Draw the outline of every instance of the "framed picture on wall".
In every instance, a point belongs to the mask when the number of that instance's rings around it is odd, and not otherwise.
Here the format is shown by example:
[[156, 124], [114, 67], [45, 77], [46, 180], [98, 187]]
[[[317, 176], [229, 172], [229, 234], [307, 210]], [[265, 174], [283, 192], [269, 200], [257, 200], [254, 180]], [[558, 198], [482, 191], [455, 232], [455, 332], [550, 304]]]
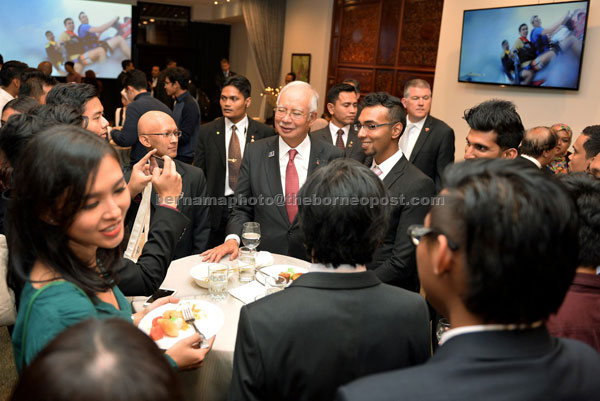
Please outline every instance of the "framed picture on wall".
[[295, 53], [292, 54], [291, 67], [291, 71], [296, 74], [296, 80], [303, 81], [309, 83], [310, 76], [310, 72], [311, 54], [301, 54]]

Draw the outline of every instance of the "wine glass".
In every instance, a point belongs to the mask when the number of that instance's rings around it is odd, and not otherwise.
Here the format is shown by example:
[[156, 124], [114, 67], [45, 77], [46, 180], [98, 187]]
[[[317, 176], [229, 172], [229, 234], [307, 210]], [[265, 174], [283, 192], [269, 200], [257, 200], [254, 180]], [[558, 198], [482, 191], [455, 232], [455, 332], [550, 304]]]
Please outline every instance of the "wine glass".
[[242, 237], [242, 241], [245, 246], [252, 250], [256, 249], [260, 242], [261, 236], [260, 228], [260, 224], [256, 222], [247, 222], [243, 224]]

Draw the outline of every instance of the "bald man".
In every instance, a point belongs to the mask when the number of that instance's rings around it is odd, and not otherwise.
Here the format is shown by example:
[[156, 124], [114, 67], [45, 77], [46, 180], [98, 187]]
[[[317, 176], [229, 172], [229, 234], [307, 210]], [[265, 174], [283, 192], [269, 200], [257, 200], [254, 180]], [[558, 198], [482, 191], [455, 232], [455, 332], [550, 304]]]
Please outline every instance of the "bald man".
[[[182, 183], [182, 194], [177, 207], [190, 221], [176, 248], [174, 258], [177, 259], [205, 251], [207, 246], [210, 232], [210, 223], [208, 207], [204, 206], [206, 183], [203, 171], [199, 168], [174, 160], [177, 172], [181, 175]], [[161, 168], [163, 155], [173, 159], [177, 154], [178, 143], [181, 133], [172, 117], [166, 113], [159, 111], [148, 111], [140, 117], [137, 128], [139, 141], [148, 151], [156, 148], [156, 153], [150, 162], [151, 168]], [[151, 226], [157, 202], [157, 196], [153, 189], [151, 200]], [[139, 200], [133, 199], [131, 209], [132, 214], [137, 212], [139, 205]]]
[[532, 163], [539, 169], [545, 168], [554, 158], [557, 152], [558, 136], [553, 130], [548, 127], [543, 126], [539, 126], [527, 130], [519, 147], [519, 153], [521, 157]]

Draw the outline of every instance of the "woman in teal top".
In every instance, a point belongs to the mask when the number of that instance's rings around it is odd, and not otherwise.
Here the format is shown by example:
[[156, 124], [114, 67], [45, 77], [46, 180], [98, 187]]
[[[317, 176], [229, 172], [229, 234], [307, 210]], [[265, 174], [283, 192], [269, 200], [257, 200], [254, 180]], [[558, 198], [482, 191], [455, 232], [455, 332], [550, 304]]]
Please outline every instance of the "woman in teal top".
[[[20, 372], [50, 340], [67, 327], [89, 318], [119, 317], [137, 324], [148, 311], [170, 301], [164, 297], [142, 312], [132, 315], [131, 307], [119, 289], [114, 269], [121, 257], [122, 251], [119, 246], [123, 240], [125, 215], [130, 203], [130, 197], [115, 150], [106, 142], [84, 129], [70, 126], [56, 126], [34, 136], [23, 150], [20, 163], [16, 167], [7, 230], [9, 242], [9, 283], [20, 297], [18, 317], [13, 334], [14, 355]], [[178, 367], [188, 368], [200, 365], [208, 350], [192, 346], [201, 340], [197, 334], [174, 345], [165, 352]], [[162, 172], [155, 168], [153, 180], [165, 175], [176, 174], [174, 162], [166, 158]]]

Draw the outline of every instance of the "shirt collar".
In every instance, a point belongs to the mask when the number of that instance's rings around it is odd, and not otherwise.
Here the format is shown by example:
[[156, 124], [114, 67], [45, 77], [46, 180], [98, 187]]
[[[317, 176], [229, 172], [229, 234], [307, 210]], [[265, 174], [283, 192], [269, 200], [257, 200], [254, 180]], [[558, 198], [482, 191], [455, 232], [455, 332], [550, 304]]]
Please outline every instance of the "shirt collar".
[[428, 116], [426, 116], [420, 120], [415, 122], [410, 121], [408, 115], [406, 120], [407, 122], [407, 128], [409, 125], [413, 125], [419, 128], [419, 130], [421, 130], [427, 117]]
[[335, 268], [330, 264], [326, 265], [318, 263], [312, 263], [309, 268], [309, 272], [315, 272], [338, 273], [354, 273], [366, 271], [366, 267], [363, 265], [357, 265], [343, 264]]
[[538, 160], [531, 156], [522, 154], [520, 156], [523, 158], [528, 160], [532, 162], [540, 169], [542, 168], [541, 164]]
[[181, 96], [176, 97], [176, 101], [179, 102], [180, 102], [184, 99], [183, 98], [189, 95], [189, 91], [186, 90], [185, 92], [180, 95]]
[[[336, 126], [333, 122], [330, 121], [329, 124], [329, 128], [331, 133], [337, 135], [337, 133], [340, 128]], [[347, 135], [350, 129], [350, 125], [347, 125], [341, 128], [344, 132], [344, 135]]]
[[[297, 158], [299, 156], [304, 159], [309, 160], [310, 150], [310, 140], [308, 134], [303, 141], [295, 148], [298, 153], [296, 156]], [[279, 156], [280, 160], [285, 157], [289, 150], [292, 149], [280, 136], [279, 139]]]
[[402, 149], [398, 148], [398, 151], [391, 156], [383, 162], [381, 164], [377, 164], [373, 158], [372, 166], [377, 165], [383, 173], [382, 176], [385, 177], [402, 157], [403, 155]]
[[494, 331], [522, 330], [540, 327], [543, 323], [541, 320], [530, 324], [488, 324], [464, 326], [458, 328], [446, 330], [440, 338], [439, 345], [442, 345], [450, 339], [459, 335], [478, 332]]
[[238, 134], [245, 134], [247, 130], [248, 122], [248, 117], [246, 114], [238, 123], [234, 124], [229, 118], [225, 117], [225, 127], [227, 132], [231, 131], [231, 127], [236, 124]]

